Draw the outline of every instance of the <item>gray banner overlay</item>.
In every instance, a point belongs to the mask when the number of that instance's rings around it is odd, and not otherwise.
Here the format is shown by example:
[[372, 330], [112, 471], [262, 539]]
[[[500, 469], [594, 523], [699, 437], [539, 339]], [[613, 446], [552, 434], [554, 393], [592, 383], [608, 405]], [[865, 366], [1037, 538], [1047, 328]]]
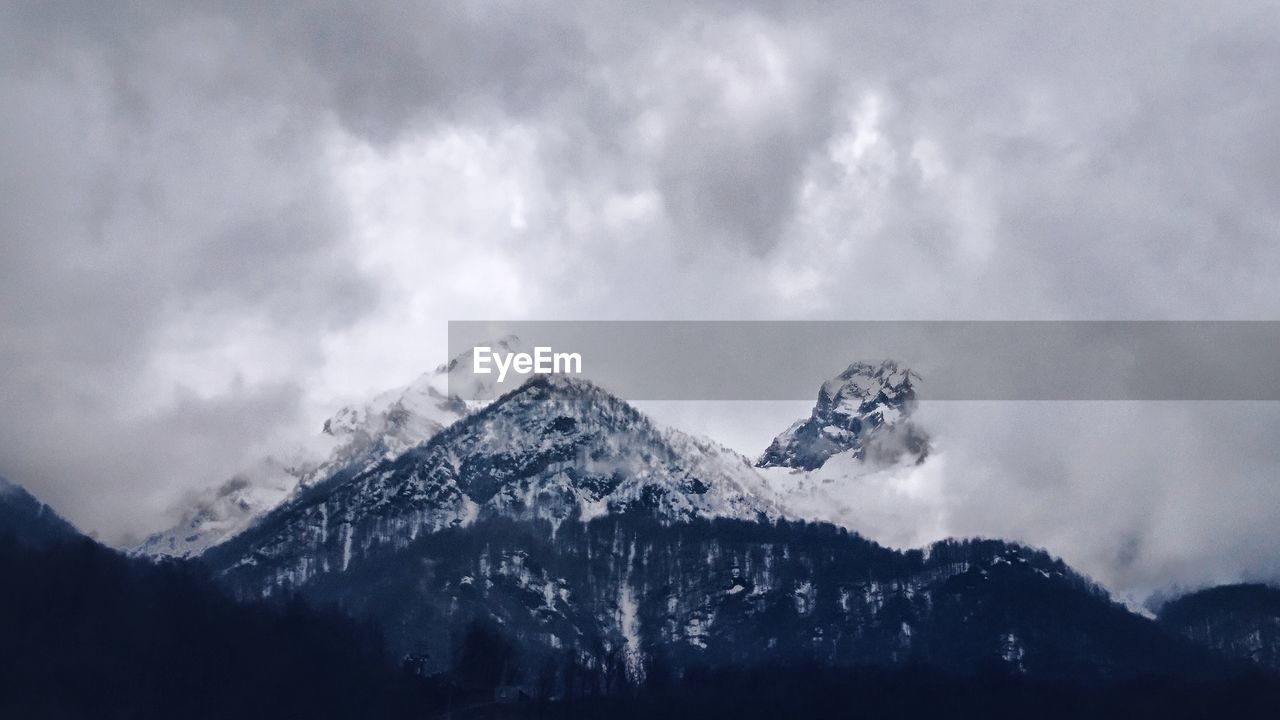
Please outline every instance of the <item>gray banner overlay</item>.
[[506, 377], [499, 383], [496, 359], [481, 351], [490, 373], [474, 374], [474, 347], [490, 347], [495, 354], [528, 353], [542, 346], [545, 368], [552, 353], [572, 353], [580, 357], [580, 374], [626, 400], [804, 400], [814, 399], [821, 384], [857, 361], [874, 362], [890, 359], [920, 375], [916, 391], [921, 400], [1280, 401], [1280, 321], [464, 321], [449, 322], [449, 356], [459, 358], [449, 376], [450, 391], [468, 400], [489, 397], [514, 389], [534, 373], [517, 373], [510, 357]]

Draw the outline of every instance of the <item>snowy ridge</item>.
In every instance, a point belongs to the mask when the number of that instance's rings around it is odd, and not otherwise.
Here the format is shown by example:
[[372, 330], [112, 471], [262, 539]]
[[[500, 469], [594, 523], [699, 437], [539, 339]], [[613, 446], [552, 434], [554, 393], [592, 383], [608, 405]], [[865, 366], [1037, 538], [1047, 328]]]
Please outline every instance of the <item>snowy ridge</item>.
[[349, 476], [364, 471], [385, 460], [393, 458], [430, 438], [468, 413], [470, 409], [461, 399], [447, 395], [447, 368], [443, 366], [433, 372], [425, 373], [408, 386], [381, 393], [365, 405], [344, 407], [324, 423], [322, 432], [336, 439], [339, 444], [332, 450], [328, 458], [301, 476], [299, 485], [294, 494], [339, 475]]
[[[451, 373], [463, 372], [471, 366], [464, 355], [423, 375], [408, 385], [385, 391], [366, 403], [344, 407], [323, 423], [322, 436], [312, 443], [320, 449], [297, 449], [289, 463], [268, 457], [221, 484], [198, 495], [175, 526], [152, 535], [130, 552], [137, 555], [183, 557], [194, 557], [249, 528], [262, 516], [316, 485], [332, 479], [349, 478], [422, 443], [482, 404], [465, 402], [447, 393]], [[494, 343], [507, 350], [517, 346], [518, 339], [509, 336]]]
[[132, 550], [131, 554], [155, 557], [195, 557], [216, 543], [245, 529], [259, 516], [279, 504], [292, 493], [308, 469], [286, 464], [269, 457], [234, 476], [217, 488], [209, 488], [198, 495], [176, 525], [167, 530], [153, 534]]

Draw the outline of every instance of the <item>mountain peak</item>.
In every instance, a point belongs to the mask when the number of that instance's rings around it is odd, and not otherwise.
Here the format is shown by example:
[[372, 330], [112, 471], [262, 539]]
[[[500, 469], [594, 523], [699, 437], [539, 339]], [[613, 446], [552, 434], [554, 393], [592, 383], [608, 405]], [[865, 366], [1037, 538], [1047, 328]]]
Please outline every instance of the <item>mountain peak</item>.
[[912, 390], [912, 380], [918, 381], [922, 379], [919, 374], [891, 359], [886, 359], [878, 363], [862, 361], [853, 362], [843, 372], [822, 384], [820, 394], [863, 397], [872, 397], [879, 392], [893, 393], [904, 390], [908, 391]]
[[[631, 408], [629, 404], [587, 378], [563, 375], [551, 374], [549, 375], [532, 375], [520, 385], [495, 401], [492, 405], [497, 405], [515, 398], [524, 397], [530, 400], [551, 401], [558, 399], [566, 400], [585, 401], [606, 408], [616, 408], [620, 406]], [[634, 411], [636, 415], [640, 415], [639, 411]]]
[[[760, 482], [745, 459], [727, 449], [657, 425], [634, 407], [586, 378], [549, 375], [534, 377], [415, 451], [417, 462], [429, 464], [444, 456], [458, 461], [457, 486], [483, 510], [506, 516], [560, 520], [644, 507], [664, 518], [727, 516], [752, 518], [772, 508], [759, 496]], [[480, 471], [467, 472], [469, 464]]]
[[928, 437], [909, 420], [916, 403], [915, 383], [922, 381], [920, 375], [891, 359], [878, 362], [853, 362], [847, 369], [821, 385], [813, 412], [809, 418], [799, 421], [775, 439], [757, 462], [758, 467], [782, 466], [812, 470], [820, 467], [833, 455], [849, 452], [859, 460], [892, 463], [907, 455], [920, 462], [928, 452]]

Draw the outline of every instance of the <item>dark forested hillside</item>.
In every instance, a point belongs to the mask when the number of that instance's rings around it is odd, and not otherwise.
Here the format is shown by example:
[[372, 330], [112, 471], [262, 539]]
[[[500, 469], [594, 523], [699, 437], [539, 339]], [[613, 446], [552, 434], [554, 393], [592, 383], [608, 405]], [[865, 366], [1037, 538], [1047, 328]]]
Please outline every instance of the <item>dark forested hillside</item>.
[[1242, 658], [1280, 671], [1280, 588], [1259, 584], [1237, 584], [1214, 587], [1187, 594], [1165, 604], [1160, 610], [1159, 621], [1165, 628], [1230, 657]]
[[[446, 669], [457, 628], [476, 618], [499, 625], [523, 654], [519, 682], [536, 683], [550, 671], [558, 685], [566, 681], [559, 669], [573, 661], [640, 684], [656, 665], [673, 669], [815, 663], [833, 667], [922, 663], [959, 671], [987, 664], [1018, 674], [1071, 677], [1120, 677], [1152, 672], [1201, 672], [1213, 666], [1207, 653], [1110, 601], [1105, 592], [1043, 552], [1000, 541], [947, 541], [923, 551], [895, 552], [831, 525], [718, 519], [670, 524], [639, 513], [557, 524], [495, 518], [422, 536], [403, 549], [368, 556], [342, 573], [323, 574], [297, 589], [318, 602], [338, 604], [353, 615], [381, 624], [394, 650], [419, 655], [433, 672]], [[229, 568], [223, 577], [245, 598], [279, 590], [274, 573], [248, 562]]]
[[0, 476], [0, 533], [5, 533], [22, 542], [35, 545], [72, 539], [82, 536], [78, 530], [49, 507], [18, 485]]
[[157, 565], [129, 559], [85, 539], [34, 547], [5, 533], [0, 538], [0, 690], [0, 718], [137, 718], [368, 717], [403, 702], [378, 637], [336, 614], [313, 611], [296, 601], [274, 607], [233, 602], [193, 566], [174, 563]]
[[[654, 603], [680, 588], [651, 586], [662, 574], [627, 547], [637, 528], [613, 522], [562, 527], [555, 542], [578, 550], [562, 557], [545, 555], [551, 538], [529, 533], [530, 525], [496, 523], [482, 535], [458, 530], [433, 536], [411, 554], [361, 567], [373, 589], [346, 609], [365, 615], [412, 604], [405, 587], [431, 588], [454, 571], [447, 558], [490, 557], [488, 572], [423, 605], [421, 620], [446, 639], [436, 658], [388, 653], [376, 634], [342, 615], [311, 609], [296, 599], [232, 601], [195, 564], [177, 561], [158, 564], [128, 559], [85, 539], [37, 547], [0, 537], [0, 718], [568, 718], [847, 717], [851, 718], [1022, 717], [1152, 717], [1171, 718], [1271, 717], [1280, 695], [1274, 676], [1234, 669], [1188, 674], [1184, 648], [1100, 600], [1088, 584], [1065, 573], [1052, 585], [1039, 585], [1061, 565], [1046, 556], [998, 542], [950, 543], [923, 553], [898, 554], [828, 527], [703, 523], [667, 528], [656, 536], [683, 549], [680, 555], [703, 561], [713, 534], [723, 556], [709, 565], [707, 588], [725, 585], [709, 597], [691, 593], [686, 601], [721, 618], [692, 644], [675, 639], [663, 647]], [[602, 562], [632, 576], [640, 653], [628, 655], [627, 636], [602, 656], [528, 642], [538, 625], [514, 621], [532, 609], [555, 626], [590, 620], [577, 615], [556, 616], [558, 600], [531, 581], [553, 570], [578, 584]], [[1013, 621], [1024, 636], [1097, 644], [1099, 637], [1078, 636], [1072, 628], [1098, 628], [1143, 657], [1172, 651], [1163, 671], [1067, 676], [1028, 653], [1017, 659], [1000, 643], [964, 668], [939, 648], [957, 648]], [[830, 621], [821, 605], [841, 598], [835, 579], [850, 577], [880, 584], [876, 613], [838, 625], [875, 643], [901, 640], [901, 622], [918, 623], [909, 655], [896, 664], [829, 663], [815, 651], [851, 641], [845, 637], [814, 645], [809, 634]], [[929, 586], [936, 618], [923, 614], [901, 577], [928, 577], [948, 566], [947, 581]], [[792, 588], [772, 601], [756, 597], [761, 547], [777, 553], [770, 576]], [[794, 589], [799, 567], [813, 567], [813, 607]], [[1039, 621], [1016, 620], [1011, 607], [1040, 602]], [[731, 647], [730, 632], [761, 653], [756, 659]], [[459, 613], [442, 613], [442, 602], [459, 604]], [[1106, 644], [1097, 657], [1116, 657]]]

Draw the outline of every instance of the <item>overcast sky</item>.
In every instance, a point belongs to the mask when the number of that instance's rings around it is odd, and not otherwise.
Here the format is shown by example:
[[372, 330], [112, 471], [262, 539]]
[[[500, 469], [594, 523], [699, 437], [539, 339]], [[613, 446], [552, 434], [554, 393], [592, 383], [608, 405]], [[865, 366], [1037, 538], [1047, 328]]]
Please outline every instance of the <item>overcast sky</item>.
[[[342, 402], [403, 383], [443, 360], [446, 320], [498, 318], [1163, 319], [1275, 319], [1280, 305], [1280, 5], [1233, 3], [555, 3], [134, 3], [3, 3], [0, 16], [0, 473], [27, 486], [83, 528], [118, 543], [161, 527], [186, 492], [221, 480], [266, 450], [308, 432]], [[935, 421], [951, 439], [945, 478], [932, 480], [930, 501], [947, 532], [1005, 534], [1048, 546], [1114, 586], [1141, 588], [1278, 574], [1280, 413], [1268, 404], [1095, 404], [952, 406]], [[793, 417], [668, 407], [664, 414], [750, 451]]]

